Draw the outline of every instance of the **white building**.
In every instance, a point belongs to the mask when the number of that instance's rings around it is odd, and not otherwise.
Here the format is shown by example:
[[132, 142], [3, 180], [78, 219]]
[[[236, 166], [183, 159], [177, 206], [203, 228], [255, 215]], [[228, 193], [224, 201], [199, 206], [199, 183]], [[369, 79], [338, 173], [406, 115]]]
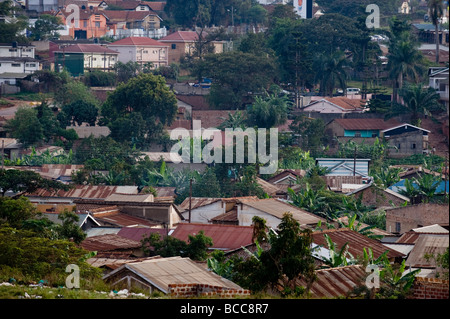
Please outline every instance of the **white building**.
[[168, 55], [169, 45], [168, 45], [147, 37], [129, 37], [114, 42], [108, 45], [108, 48], [113, 50], [119, 53], [119, 61], [125, 63], [130, 61], [137, 62], [142, 65], [148, 63], [152, 63], [154, 68], [168, 65]]
[[15, 42], [14, 43], [0, 44], [0, 84], [3, 83], [11, 85], [17, 85], [17, 80], [25, 78], [28, 74], [36, 72], [42, 68], [41, 64], [35, 57], [35, 48], [33, 45], [25, 44], [19, 44]]

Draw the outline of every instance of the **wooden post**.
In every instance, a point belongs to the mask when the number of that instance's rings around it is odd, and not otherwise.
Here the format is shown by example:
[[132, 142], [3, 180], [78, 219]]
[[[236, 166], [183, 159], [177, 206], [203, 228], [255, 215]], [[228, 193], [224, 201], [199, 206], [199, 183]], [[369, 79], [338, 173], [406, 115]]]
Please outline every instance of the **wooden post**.
[[192, 205], [191, 207], [192, 201], [192, 183], [193, 179], [191, 177], [190, 181], [190, 185], [189, 198], [189, 223], [191, 223], [191, 209]]
[[356, 154], [357, 148], [355, 145], [354, 156], [354, 163], [353, 176], [357, 175], [356, 174]]

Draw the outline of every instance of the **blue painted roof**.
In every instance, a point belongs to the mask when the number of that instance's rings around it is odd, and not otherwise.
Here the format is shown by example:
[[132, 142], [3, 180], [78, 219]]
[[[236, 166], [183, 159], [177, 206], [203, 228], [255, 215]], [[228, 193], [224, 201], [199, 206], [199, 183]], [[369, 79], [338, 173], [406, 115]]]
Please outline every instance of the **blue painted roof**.
[[[446, 189], [446, 193], [449, 193], [449, 181], [445, 182], [446, 181], [441, 181], [435, 192], [435, 194], [444, 193]], [[404, 190], [405, 188], [405, 180], [402, 180], [388, 188], [394, 191], [399, 192], [399, 190]], [[416, 183], [412, 182], [413, 187], [417, 189], [418, 189], [418, 185]], [[446, 187], [445, 189], [445, 185], [446, 183]]]

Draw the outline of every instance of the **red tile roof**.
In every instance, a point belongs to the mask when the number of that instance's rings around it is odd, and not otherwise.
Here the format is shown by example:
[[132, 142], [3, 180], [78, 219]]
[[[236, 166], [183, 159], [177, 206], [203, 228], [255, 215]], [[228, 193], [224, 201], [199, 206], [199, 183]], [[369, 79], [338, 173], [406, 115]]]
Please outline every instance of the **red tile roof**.
[[334, 121], [344, 128], [346, 130], [383, 130], [387, 129], [401, 125], [401, 123], [395, 119], [391, 119], [387, 121], [383, 119], [379, 119], [375, 118], [371, 119], [367, 118], [362, 118], [360, 119], [335, 119]]
[[172, 236], [181, 240], [188, 242], [188, 235], [196, 235], [203, 229], [205, 236], [211, 237], [213, 242], [213, 248], [217, 249], [232, 250], [252, 243], [253, 227], [249, 226], [222, 225], [212, 224], [204, 224], [189, 223], [185, 224], [179, 224], [172, 234]]
[[361, 104], [362, 104], [366, 101], [362, 99], [351, 99], [344, 97], [337, 97], [329, 98], [330, 97], [324, 99], [342, 108], [347, 110], [351, 110], [361, 108]]
[[327, 234], [331, 239], [335, 243], [338, 250], [346, 243], [348, 243], [348, 252], [354, 256], [352, 257], [363, 256], [363, 249], [366, 248], [366, 249], [371, 248], [373, 252], [374, 258], [377, 258], [387, 250], [389, 250], [387, 257], [389, 258], [402, 257], [403, 255], [402, 253], [392, 250], [385, 246], [377, 240], [371, 239], [355, 231], [350, 230], [346, 228], [339, 229], [335, 229], [322, 231], [318, 231], [313, 233], [313, 241], [315, 244], [328, 248], [327, 243], [324, 235]]
[[102, 53], [117, 54], [118, 56], [118, 52], [115, 51], [108, 48], [107, 47], [95, 44], [74, 44], [76, 45], [71, 45], [57, 51], [55, 52], [74, 53]]
[[168, 35], [167, 36], [160, 39], [161, 42], [194, 42], [198, 40], [198, 36], [197, 32], [193, 31], [177, 31], [173, 33]]
[[147, 37], [128, 37], [123, 39], [122, 39], [109, 44], [109, 46], [141, 46], [164, 47], [168, 47], [168, 45]]

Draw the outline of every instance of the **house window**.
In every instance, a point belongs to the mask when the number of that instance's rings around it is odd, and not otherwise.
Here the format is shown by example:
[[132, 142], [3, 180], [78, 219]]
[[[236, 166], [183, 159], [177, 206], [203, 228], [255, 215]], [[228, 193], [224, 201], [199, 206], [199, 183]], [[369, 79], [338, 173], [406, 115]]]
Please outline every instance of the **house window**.
[[145, 10], [145, 6], [140, 6], [141, 11], [142, 10]]
[[171, 47], [171, 49], [176, 49], [176, 44], [172, 44]]
[[19, 67], [22, 65], [19, 63], [12, 63], [11, 66], [14, 67]]
[[36, 64], [32, 63], [28, 63], [30, 64], [26, 64], [26, 67], [36, 67]]
[[377, 131], [373, 131], [372, 134], [372, 138], [378, 137], [378, 132]]
[[87, 21], [83, 21], [83, 26], [86, 27], [87, 27]]
[[142, 52], [145, 54], [147, 54], [149, 52], [146, 50]]
[[401, 223], [399, 222], [395, 222], [395, 231], [396, 233], [400, 233], [401, 229]]
[[411, 149], [416, 149], [416, 144], [414, 143], [411, 144]]
[[17, 52], [17, 49], [9, 49], [9, 52]]
[[110, 59], [113, 61], [116, 59], [113, 57]]
[[356, 131], [354, 136], [357, 137], [361, 137], [361, 132], [360, 131]]
[[95, 22], [95, 27], [98, 28], [100, 27], [100, 22]]

